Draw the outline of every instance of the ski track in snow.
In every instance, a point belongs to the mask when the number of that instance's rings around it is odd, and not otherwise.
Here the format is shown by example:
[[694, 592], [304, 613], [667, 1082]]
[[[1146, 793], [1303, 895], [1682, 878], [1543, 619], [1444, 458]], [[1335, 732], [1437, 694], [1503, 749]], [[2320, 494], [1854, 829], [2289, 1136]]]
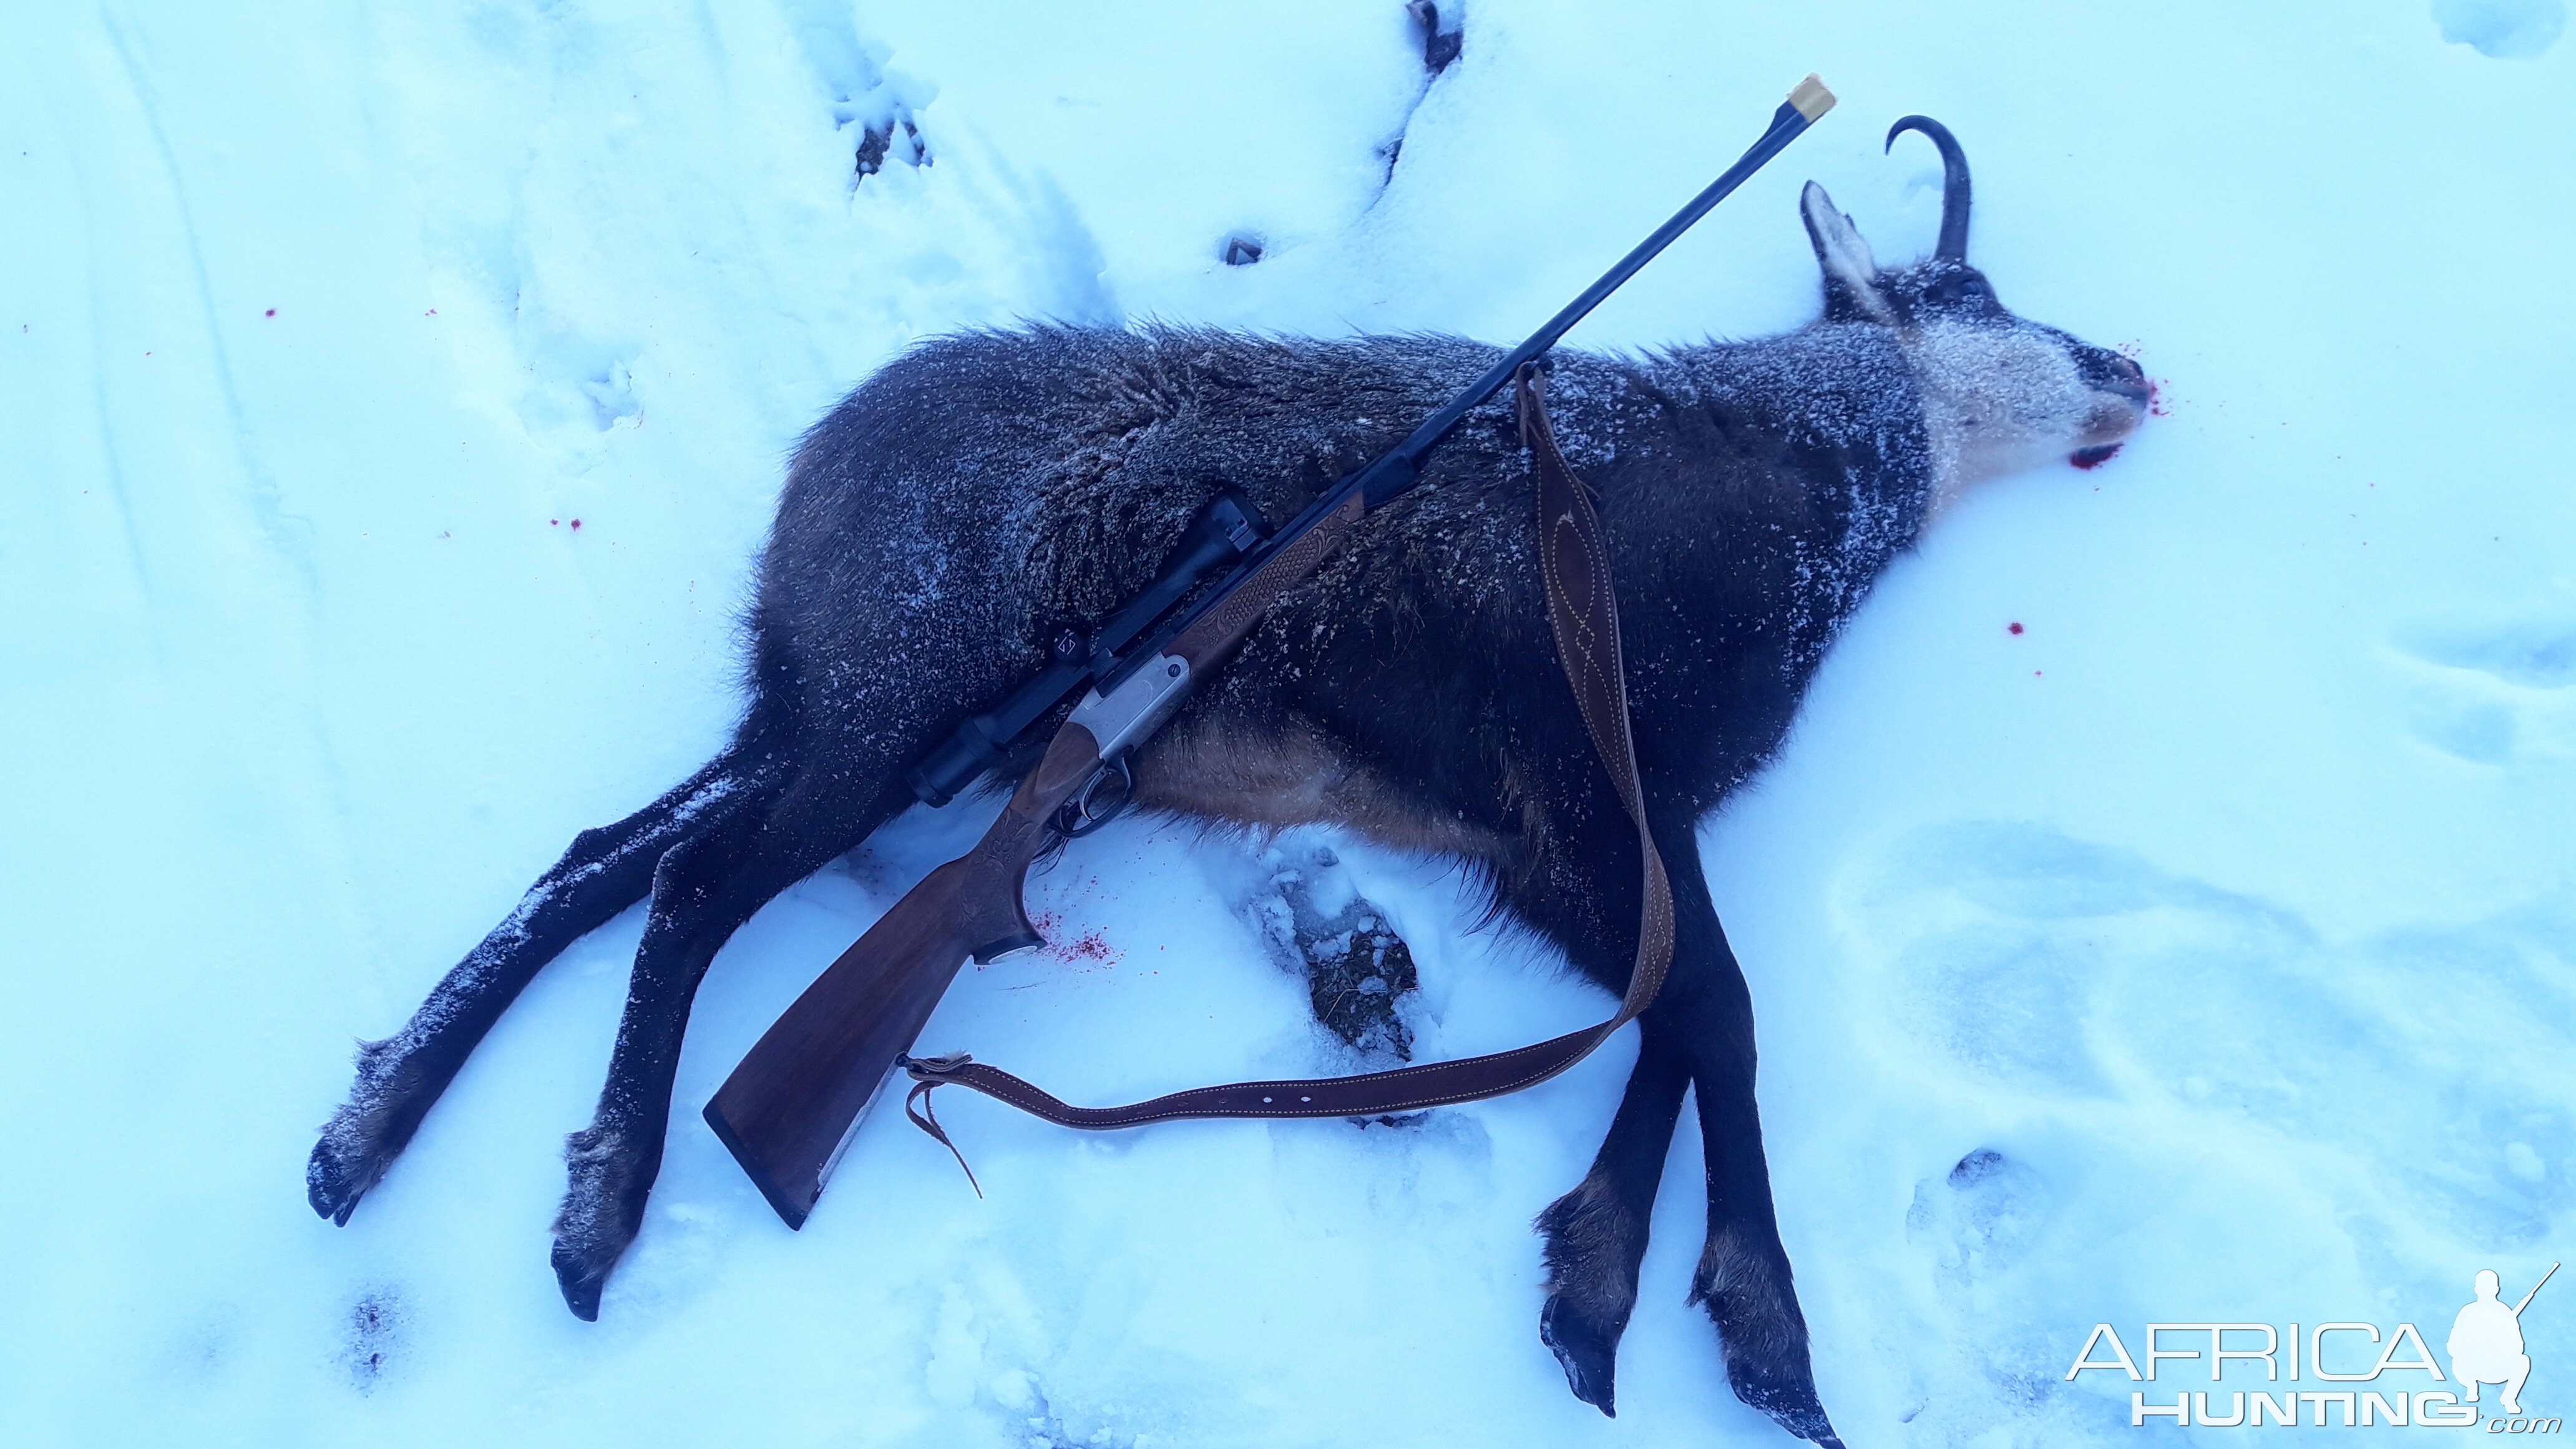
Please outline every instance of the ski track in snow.
[[[0, 397], [0, 605], [14, 789], [12, 1010], [0, 1016], [1, 1155], [19, 1189], [0, 1204], [0, 1396], [23, 1443], [817, 1443], [1060, 1446], [1789, 1443], [1728, 1393], [1707, 1320], [1681, 1302], [1700, 1239], [1696, 1135], [1676, 1139], [1610, 1421], [1572, 1400], [1538, 1336], [1537, 1211], [1578, 1178], [1610, 1119], [1632, 1044], [1526, 1095], [1388, 1125], [1191, 1123], [1095, 1139], [966, 1102], [942, 1106], [991, 1197], [881, 1105], [802, 1234], [780, 1227], [694, 1112], [819, 965], [990, 819], [995, 801], [908, 815], [746, 925], [701, 991], [658, 1192], [595, 1326], [564, 1314], [544, 1259], [567, 1131], [589, 1118], [642, 920], [633, 910], [568, 951], [519, 1001], [345, 1230], [305, 1211], [301, 1162], [348, 1084], [348, 1042], [389, 1036], [579, 831], [640, 808], [714, 753], [738, 705], [733, 620], [795, 437], [867, 372], [924, 336], [1033, 318], [1518, 338], [1706, 180], [1801, 73], [1822, 69], [1845, 107], [1604, 308], [1573, 341], [1604, 350], [1786, 331], [1816, 307], [1796, 184], [1822, 179], [1891, 265], [1929, 245], [1938, 166], [1879, 135], [1908, 110], [1949, 121], [1978, 169], [1975, 254], [2025, 314], [2138, 354], [2164, 383], [2159, 418], [2108, 467], [1996, 483], [1889, 574], [1831, 655], [1784, 757], [1705, 832], [1714, 891], [1756, 994], [1770, 1166], [1829, 1410], [1854, 1446], [2124, 1443], [2127, 1383], [2062, 1378], [2094, 1321], [2442, 1319], [2479, 1266], [2521, 1283], [2563, 1256], [2576, 1152], [2575, 619], [2560, 398], [2576, 304], [2563, 250], [2570, 160], [2521, 143], [2574, 122], [2562, 0], [2398, 0], [2353, 11], [1924, 14], [1871, 2], [1767, 12], [1444, 4], [1466, 46], [1434, 79], [1402, 5], [873, 10], [816, 0], [691, 7], [637, 0], [199, 13], [115, 1], [27, 13], [0, 67]], [[964, 974], [926, 1033], [1084, 1100], [1495, 1049], [1596, 1020], [1605, 1000], [1475, 914], [1458, 872], [1310, 831], [1266, 843], [1132, 819], [1076, 844], [1030, 891], [1059, 949]], [[1362, 902], [1403, 936], [1419, 977], [1355, 1049], [1319, 1025], [1295, 960]], [[2532, 1305], [2533, 1401], [2558, 1411], [2576, 1296]]]

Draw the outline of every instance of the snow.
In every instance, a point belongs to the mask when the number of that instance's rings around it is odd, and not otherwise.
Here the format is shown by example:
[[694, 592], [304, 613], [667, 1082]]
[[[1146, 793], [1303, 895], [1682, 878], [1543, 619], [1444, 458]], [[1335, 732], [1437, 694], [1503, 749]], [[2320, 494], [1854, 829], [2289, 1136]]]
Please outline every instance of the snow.
[[2531, 59], [2544, 54], [2554, 45], [2565, 27], [2566, 7], [2562, 0], [2434, 0], [2433, 13], [2445, 40], [2470, 45], [2483, 54], [2499, 58]]
[[[1088, 1138], [966, 1100], [941, 1107], [989, 1194], [978, 1203], [945, 1153], [881, 1107], [801, 1235], [782, 1227], [693, 1113], [802, 983], [980, 820], [920, 810], [769, 907], [726, 948], [698, 1000], [661, 1187], [595, 1326], [565, 1314], [545, 1262], [565, 1134], [589, 1119], [641, 912], [568, 951], [507, 1016], [345, 1230], [304, 1208], [301, 1161], [349, 1081], [351, 1039], [384, 1037], [580, 830], [639, 807], [711, 755], [735, 712], [734, 618], [790, 443], [836, 396], [917, 337], [1031, 316], [1519, 338], [1735, 155], [1798, 76], [1820, 69], [1844, 104], [1582, 328], [1592, 348], [1787, 330], [1817, 306], [1796, 188], [1818, 178], [1890, 263], [1929, 248], [1940, 198], [1928, 146], [1879, 147], [1894, 116], [1925, 111], [1960, 134], [1979, 182], [1972, 252], [2016, 311], [2141, 356], [2168, 412], [2102, 469], [2049, 469], [1984, 487], [1890, 574], [1825, 668], [1785, 757], [1706, 829], [1712, 886], [1759, 1005], [1767, 1147], [1827, 1406], [1852, 1444], [2119, 1442], [2126, 1378], [2060, 1379], [2095, 1321], [2441, 1321], [2486, 1266], [2517, 1296], [2564, 1249], [2576, 1160], [2576, 770], [2576, 509], [2559, 438], [2576, 321], [2572, 60], [2560, 0], [2257, 7], [1552, 6], [1474, 0], [1460, 60], [1430, 82], [1399, 4], [861, 7], [818, 1], [13, 7], [0, 84], [0, 674], [10, 785], [8, 1009], [0, 1014], [0, 1400], [23, 1443], [1639, 1444], [1788, 1442], [1727, 1392], [1707, 1320], [1681, 1302], [1699, 1245], [1695, 1136], [1676, 1141], [1611, 1421], [1573, 1400], [1538, 1336], [1537, 1211], [1577, 1180], [1611, 1115], [1630, 1045], [1530, 1093], [1396, 1127], [1190, 1123]], [[1246, 844], [1131, 820], [1075, 845], [1031, 899], [1079, 949], [965, 974], [926, 1033], [1086, 1102], [1345, 1063], [1244, 893], [1264, 868]], [[1320, 839], [1412, 948], [1417, 1059], [1509, 1046], [1599, 1018], [1607, 1000], [1490, 931], [1446, 867]], [[2531, 1305], [2532, 1405], [2558, 1411], [2576, 1299], [2558, 1284]], [[911, 118], [928, 153], [851, 184], [861, 131]]]

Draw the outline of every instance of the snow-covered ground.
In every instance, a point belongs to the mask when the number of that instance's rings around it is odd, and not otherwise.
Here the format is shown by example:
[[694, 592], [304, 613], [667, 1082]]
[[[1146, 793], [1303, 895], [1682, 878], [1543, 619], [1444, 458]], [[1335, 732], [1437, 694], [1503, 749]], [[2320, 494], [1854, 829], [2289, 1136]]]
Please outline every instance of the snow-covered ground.
[[[711, 754], [734, 713], [733, 621], [789, 442], [841, 392], [917, 337], [1020, 317], [1161, 318], [1316, 333], [1427, 328], [1516, 340], [1737, 153], [1799, 75], [1821, 70], [1843, 106], [1581, 329], [1594, 348], [1790, 329], [1817, 306], [1795, 188], [1821, 179], [1890, 261], [1929, 248], [1939, 197], [1930, 147], [1878, 140], [1908, 110], [1948, 121], [1977, 167], [1975, 254], [2016, 310], [2142, 357], [2166, 409], [2114, 463], [1991, 485], [1894, 570], [1825, 669], [1784, 759], [1707, 829], [1712, 885], [1757, 996], [1772, 1173], [1827, 1405], [1852, 1445], [2124, 1443], [2128, 1379], [2060, 1379], [2094, 1322], [2415, 1320], [2436, 1343], [2480, 1266], [2518, 1292], [2566, 1249], [2576, 1155], [2576, 500], [2562, 442], [2576, 326], [2576, 64], [2561, 0], [2125, 7], [1469, 3], [1463, 58], [1430, 84], [1399, 4], [855, 6], [843, 0], [212, 6], [7, 0], [0, 100], [0, 744], [13, 768], [0, 862], [0, 1436], [23, 1444], [1644, 1445], [1789, 1442], [1727, 1392], [1707, 1321], [1682, 1301], [1699, 1236], [1694, 1135], [1677, 1141], [1611, 1422], [1573, 1400], [1537, 1335], [1536, 1211], [1580, 1176], [1625, 1078], [1625, 1044], [1545, 1088], [1402, 1128], [1204, 1123], [1085, 1138], [966, 1099], [944, 1105], [990, 1197], [891, 1111], [870, 1121], [804, 1233], [780, 1226], [694, 1112], [809, 976], [979, 821], [920, 811], [772, 905], [727, 947], [699, 999], [662, 1186], [595, 1327], [565, 1314], [545, 1261], [562, 1134], [588, 1120], [641, 922], [630, 911], [540, 977], [345, 1230], [305, 1209], [302, 1158], [347, 1083], [351, 1038], [386, 1034], [579, 829], [623, 815]], [[1082, 843], [1035, 890], [1060, 949], [962, 978], [928, 1032], [1089, 1101], [1339, 1061], [1252, 919], [1247, 849], [1134, 820]], [[1337, 840], [1346, 880], [1385, 908], [1418, 957], [1417, 1052], [1453, 1056], [1597, 1020], [1605, 999], [1474, 924], [1454, 874]], [[2536, 1411], [2576, 1410], [2576, 1284], [2554, 1284], [2527, 1312]], [[892, 125], [883, 170], [851, 184], [862, 129]]]

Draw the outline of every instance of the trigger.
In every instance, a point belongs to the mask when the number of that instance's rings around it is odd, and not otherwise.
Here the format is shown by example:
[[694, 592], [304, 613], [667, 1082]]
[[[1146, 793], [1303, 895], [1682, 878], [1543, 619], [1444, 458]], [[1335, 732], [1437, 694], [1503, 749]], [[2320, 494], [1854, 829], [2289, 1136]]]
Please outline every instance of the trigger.
[[1123, 754], [1102, 766], [1081, 789], [1058, 810], [1050, 823], [1057, 834], [1068, 838], [1080, 838], [1096, 831], [1123, 812], [1133, 801], [1134, 783], [1127, 757]]

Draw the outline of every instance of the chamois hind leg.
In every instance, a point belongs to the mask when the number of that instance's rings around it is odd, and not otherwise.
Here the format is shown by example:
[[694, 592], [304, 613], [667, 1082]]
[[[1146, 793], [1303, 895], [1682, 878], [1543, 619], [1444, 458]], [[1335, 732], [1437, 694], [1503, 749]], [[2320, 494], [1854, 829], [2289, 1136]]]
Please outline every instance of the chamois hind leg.
[[377, 1183], [483, 1037], [541, 968], [571, 943], [646, 895], [656, 863], [673, 844], [721, 819], [747, 791], [742, 752], [730, 749], [685, 783], [619, 823], [580, 832], [562, 859], [533, 885], [513, 912], [448, 973], [398, 1034], [360, 1045], [351, 1095], [326, 1124], [307, 1164], [308, 1200], [318, 1214], [344, 1226], [361, 1197]]
[[900, 783], [829, 760], [809, 764], [791, 783], [707, 833], [676, 846], [664, 856], [653, 877], [652, 902], [608, 1074], [592, 1124], [567, 1139], [568, 1191], [554, 1225], [552, 1260], [566, 1302], [577, 1317], [595, 1321], [605, 1280], [636, 1234], [663, 1155], [674, 1077], [693, 996], [712, 958], [734, 931], [777, 894], [858, 843], [913, 798]]

